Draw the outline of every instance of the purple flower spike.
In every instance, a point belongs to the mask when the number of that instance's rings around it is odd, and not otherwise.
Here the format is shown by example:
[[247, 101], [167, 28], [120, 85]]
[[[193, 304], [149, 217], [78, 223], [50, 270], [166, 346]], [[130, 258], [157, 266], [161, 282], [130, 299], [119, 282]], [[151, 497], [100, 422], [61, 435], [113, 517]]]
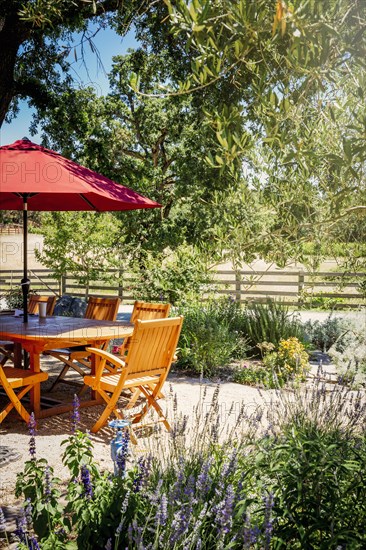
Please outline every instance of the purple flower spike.
[[48, 464], [45, 469], [45, 473], [44, 490], [44, 494], [46, 502], [47, 502], [50, 500], [51, 492], [51, 487], [50, 468]]
[[74, 434], [80, 421], [80, 414], [79, 410], [80, 406], [80, 402], [76, 394], [74, 394], [73, 403], [73, 411], [71, 416], [72, 426], [72, 433]]
[[81, 480], [83, 484], [84, 488], [84, 493], [86, 497], [86, 498], [91, 499], [93, 495], [93, 490], [90, 478], [90, 473], [88, 468], [84, 465], [81, 469]]
[[36, 444], [35, 440], [36, 430], [36, 422], [35, 418], [34, 413], [31, 413], [29, 422], [28, 423], [28, 429], [30, 437], [29, 444], [29, 453], [31, 457], [32, 460], [35, 460], [36, 456]]

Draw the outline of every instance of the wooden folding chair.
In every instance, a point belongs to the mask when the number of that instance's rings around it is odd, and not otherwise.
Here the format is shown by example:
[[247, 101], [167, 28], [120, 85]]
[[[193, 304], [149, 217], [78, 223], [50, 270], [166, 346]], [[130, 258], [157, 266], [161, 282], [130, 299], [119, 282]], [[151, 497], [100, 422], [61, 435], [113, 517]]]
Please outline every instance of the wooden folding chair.
[[[144, 320], [150, 320], [166, 318], [169, 316], [170, 309], [171, 305], [169, 304], [143, 302], [141, 301], [135, 301], [131, 315], [130, 322], [135, 323], [137, 319]], [[119, 353], [122, 357], [126, 355], [131, 341], [131, 337], [124, 338], [124, 340], [119, 350]]]
[[[93, 348], [87, 348], [89, 352], [95, 354], [97, 360], [96, 374], [92, 376], [84, 376], [84, 382], [99, 394], [106, 403], [106, 407], [92, 429], [93, 434], [103, 427], [112, 413], [118, 418], [124, 418], [124, 414], [118, 407], [118, 401], [123, 391], [128, 389], [133, 392], [137, 389], [145, 399], [141, 410], [129, 418], [132, 426], [140, 423], [151, 409], [155, 410], [168, 431], [170, 430], [170, 426], [157, 400], [169, 372], [179, 339], [183, 321], [183, 316], [157, 320], [137, 320], [135, 326], [126, 360], [99, 349]], [[118, 372], [112, 373], [105, 373], [106, 362], [113, 364]], [[131, 426], [131, 441], [136, 444], [136, 437]]]
[[12, 342], [4, 341], [0, 341], [0, 366], [4, 366], [7, 361], [9, 360], [13, 362], [14, 362], [14, 345]]
[[[30, 415], [20, 401], [24, 396], [28, 392], [37, 384], [47, 380], [49, 374], [42, 372], [38, 372], [36, 373], [30, 370], [26, 370], [12, 367], [4, 367], [0, 366], [0, 384], [4, 389], [10, 401], [8, 405], [0, 412], [0, 424], [14, 407], [24, 421], [28, 423], [30, 419]], [[13, 390], [19, 389], [21, 390], [17, 393]]]
[[34, 314], [38, 313], [39, 303], [42, 302], [47, 302], [47, 311], [46, 309], [47, 316], [52, 316], [55, 308], [56, 302], [56, 296], [52, 296], [40, 295], [31, 294], [29, 297], [28, 308], [28, 314]]
[[[75, 347], [51, 350], [45, 351], [44, 354], [57, 358], [64, 363], [64, 367], [54, 383], [51, 385], [50, 392], [60, 383], [76, 386], [80, 386], [82, 392], [84, 388], [84, 384], [78, 382], [73, 380], [68, 380], [65, 378], [68, 371], [72, 369], [77, 372], [83, 377], [87, 372], [82, 367], [90, 369], [91, 365], [89, 355], [85, 346], [75, 346]], [[88, 301], [86, 312], [84, 317], [88, 319], [111, 321], [115, 321], [121, 301], [119, 298], [104, 298], [90, 297]], [[109, 343], [106, 341], [105, 346]]]
[[[154, 303], [139, 301], [135, 301], [130, 320], [130, 322], [135, 323], [137, 319], [144, 320], [150, 320], [168, 318], [171, 306], [169, 303]], [[127, 354], [131, 341], [131, 337], [124, 338], [124, 340], [118, 352], [124, 359]], [[136, 388], [129, 402], [129, 408], [132, 408], [136, 402], [141, 392]], [[108, 370], [114, 372], [110, 365], [107, 365]], [[164, 398], [164, 394], [159, 394], [159, 398]]]

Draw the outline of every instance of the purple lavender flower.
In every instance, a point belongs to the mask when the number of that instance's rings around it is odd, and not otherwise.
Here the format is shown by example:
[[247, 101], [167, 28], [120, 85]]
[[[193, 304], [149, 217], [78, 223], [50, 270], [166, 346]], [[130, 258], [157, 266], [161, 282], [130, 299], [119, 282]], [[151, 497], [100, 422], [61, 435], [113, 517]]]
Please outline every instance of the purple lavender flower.
[[93, 490], [90, 477], [90, 472], [87, 466], [83, 465], [81, 468], [81, 480], [84, 487], [84, 494], [86, 498], [91, 499], [93, 495]]
[[210, 457], [203, 463], [201, 471], [197, 477], [196, 488], [196, 492], [204, 497], [208, 492], [210, 488], [212, 481], [211, 477], [209, 476], [209, 472], [213, 462], [213, 458]]
[[40, 547], [37, 538], [34, 536], [32, 536], [28, 538], [28, 546], [30, 549], [31, 550], [40, 550]]
[[274, 505], [274, 501], [273, 494], [269, 493], [267, 497], [264, 497], [265, 509], [264, 529], [265, 539], [265, 549], [269, 549], [273, 531], [272, 510]]
[[51, 495], [51, 483], [50, 468], [48, 464], [45, 469], [44, 486], [44, 495], [46, 502], [49, 502]]
[[35, 440], [36, 430], [36, 423], [34, 413], [32, 412], [30, 416], [30, 419], [28, 423], [28, 429], [30, 437], [29, 444], [29, 453], [31, 457], [32, 460], [35, 460], [36, 456], [36, 444]]
[[160, 504], [159, 508], [156, 515], [156, 519], [161, 526], [165, 526], [168, 516], [168, 503], [167, 498], [165, 493], [163, 493], [161, 497]]
[[0, 532], [6, 532], [6, 520], [3, 511], [3, 510], [0, 506]]
[[28, 498], [26, 500], [26, 505], [24, 510], [24, 514], [28, 530], [30, 530], [32, 527], [33, 518], [32, 517], [32, 512], [33, 508], [32, 505], [31, 500], [32, 499]]
[[124, 430], [122, 440], [122, 444], [120, 448], [118, 449], [116, 463], [118, 473], [119, 477], [124, 477], [126, 469], [126, 463], [128, 452], [128, 450], [130, 435], [128, 430]]
[[133, 482], [133, 489], [135, 493], [139, 492], [146, 484], [151, 470], [152, 457], [150, 453], [147, 459], [140, 457], [138, 461], [138, 471], [136, 476]]
[[192, 511], [192, 498], [189, 502], [181, 506], [180, 510], [175, 513], [172, 523], [171, 528], [172, 534], [170, 537], [170, 545], [173, 546], [181, 537], [187, 530], [191, 521]]
[[224, 537], [229, 532], [232, 526], [233, 504], [234, 506], [235, 493], [232, 485], [228, 485], [226, 495], [224, 499], [215, 507], [216, 517], [215, 519], [218, 526], [218, 538]]
[[105, 546], [105, 550], [112, 550], [112, 540], [113, 539], [109, 538]]
[[18, 538], [20, 542], [25, 543], [26, 543], [27, 537], [27, 533], [26, 528], [27, 524], [26, 519], [24, 512], [24, 510], [22, 510], [21, 515], [16, 518], [16, 527], [15, 534]]
[[80, 421], [80, 414], [79, 410], [80, 406], [80, 402], [76, 394], [74, 394], [73, 403], [73, 411], [71, 416], [72, 426], [72, 434], [74, 434]]
[[122, 531], [125, 519], [125, 516], [128, 506], [130, 494], [130, 491], [128, 490], [125, 495], [125, 497], [122, 504], [120, 512], [121, 512], [121, 519], [119, 524], [116, 530], [116, 534], [117, 542]]

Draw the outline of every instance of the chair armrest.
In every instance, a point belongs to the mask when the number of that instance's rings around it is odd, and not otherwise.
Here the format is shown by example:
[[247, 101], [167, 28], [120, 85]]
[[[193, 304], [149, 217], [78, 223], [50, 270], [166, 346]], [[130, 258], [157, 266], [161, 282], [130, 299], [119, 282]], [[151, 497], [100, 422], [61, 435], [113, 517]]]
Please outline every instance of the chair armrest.
[[117, 356], [111, 353], [98, 348], [93, 348], [87, 347], [86, 350], [87, 351], [105, 360], [119, 368], [123, 368], [126, 367], [126, 363], [122, 360], [120, 356]]

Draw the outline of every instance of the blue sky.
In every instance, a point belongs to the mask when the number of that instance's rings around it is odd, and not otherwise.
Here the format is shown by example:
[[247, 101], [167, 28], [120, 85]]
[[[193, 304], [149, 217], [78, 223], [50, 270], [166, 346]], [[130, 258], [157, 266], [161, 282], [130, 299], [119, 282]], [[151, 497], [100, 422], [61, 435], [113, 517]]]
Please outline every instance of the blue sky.
[[[80, 47], [76, 48], [78, 61], [75, 60], [73, 51], [70, 55], [70, 60], [72, 63], [72, 69], [71, 74], [80, 85], [86, 85], [91, 84], [97, 88], [98, 92], [103, 94], [107, 93], [109, 88], [107, 74], [111, 70], [113, 56], [126, 53], [127, 49], [136, 47], [138, 44], [135, 39], [133, 31], [129, 33], [124, 37], [119, 36], [111, 29], [101, 29], [92, 40], [97, 48], [104, 67], [104, 72], [98, 65], [96, 54], [92, 52], [88, 44], [85, 45], [84, 52], [85, 60], [88, 68], [87, 72], [81, 61], [81, 51]], [[29, 127], [32, 116], [32, 111], [28, 106], [26, 100], [20, 103], [20, 111], [16, 118], [10, 124], [4, 123], [0, 131], [0, 144], [4, 145], [27, 136], [36, 143], [40, 143], [40, 135], [30, 136], [29, 131]], [[80, 43], [80, 37], [75, 34], [75, 44]], [[93, 33], [97, 27], [91, 25], [90, 29]]]

